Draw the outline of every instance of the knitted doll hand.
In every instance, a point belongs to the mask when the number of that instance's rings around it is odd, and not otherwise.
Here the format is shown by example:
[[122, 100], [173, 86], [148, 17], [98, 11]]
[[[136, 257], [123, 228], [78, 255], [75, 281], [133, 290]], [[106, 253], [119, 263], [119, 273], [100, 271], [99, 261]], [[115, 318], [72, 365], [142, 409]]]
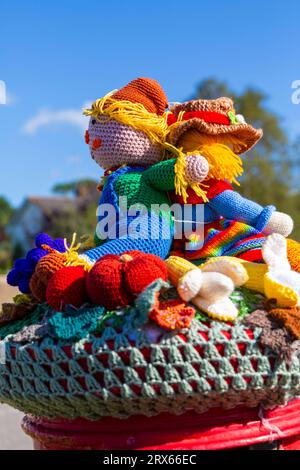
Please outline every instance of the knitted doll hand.
[[270, 218], [268, 223], [264, 229], [263, 232], [268, 235], [274, 233], [278, 233], [286, 237], [292, 232], [293, 228], [294, 225], [293, 220], [290, 216], [284, 213], [276, 211], [274, 211]]
[[190, 184], [202, 182], [207, 176], [209, 172], [209, 165], [205, 157], [199, 154], [192, 155], [187, 155], [185, 158], [185, 171], [187, 182]]

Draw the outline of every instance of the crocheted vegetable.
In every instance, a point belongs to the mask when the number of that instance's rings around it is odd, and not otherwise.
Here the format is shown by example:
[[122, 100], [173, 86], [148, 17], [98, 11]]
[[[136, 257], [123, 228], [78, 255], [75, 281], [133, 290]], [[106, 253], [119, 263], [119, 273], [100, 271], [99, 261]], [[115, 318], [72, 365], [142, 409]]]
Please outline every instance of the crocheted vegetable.
[[188, 261], [178, 257], [172, 256], [166, 261], [169, 277], [171, 281], [177, 288], [179, 295], [183, 300], [191, 302], [210, 316], [215, 319], [227, 321], [234, 321], [238, 315], [238, 311], [235, 305], [229, 298], [235, 288], [244, 284], [248, 278], [247, 272], [239, 262], [233, 258], [219, 258], [214, 260], [210, 260], [198, 268]]
[[35, 241], [36, 248], [31, 249], [27, 254], [25, 258], [16, 260], [14, 264], [13, 269], [8, 273], [7, 277], [7, 281], [9, 285], [15, 286], [19, 288], [20, 292], [27, 294], [31, 293], [30, 280], [40, 259], [47, 255], [48, 251], [42, 247], [46, 245], [58, 251], [63, 252], [66, 250], [63, 239], [58, 238], [58, 239], [53, 240], [50, 236], [45, 233], [41, 233], [36, 236]]
[[46, 291], [46, 301], [55, 310], [59, 311], [67, 305], [71, 305], [78, 308], [88, 302], [88, 298], [85, 283], [86, 272], [82, 266], [68, 266], [62, 268], [54, 273], [50, 279]]
[[86, 282], [88, 294], [93, 303], [99, 305], [103, 305], [108, 309], [112, 309], [129, 305], [137, 295], [141, 293], [145, 288], [155, 280], [159, 278], [167, 280], [167, 269], [165, 263], [155, 255], [147, 254], [137, 251], [129, 251], [120, 256], [116, 255], [107, 255], [100, 259], [87, 274]]
[[65, 263], [65, 257], [61, 253], [57, 252], [53, 252], [48, 254], [41, 259], [37, 265], [34, 273], [30, 280], [30, 289], [33, 296], [41, 302], [44, 302], [46, 299], [46, 293], [47, 285], [50, 279], [55, 272], [64, 267]]
[[[74, 233], [70, 245], [67, 244], [66, 240], [62, 241], [66, 250], [62, 253], [46, 245], [42, 246], [47, 250], [48, 254], [41, 259], [36, 266], [35, 271], [30, 280], [30, 288], [33, 295], [41, 302], [45, 301], [47, 284], [54, 273], [65, 266], [81, 266], [86, 270], [90, 269], [91, 266], [86, 259], [77, 253], [81, 245], [80, 243], [76, 244], [76, 233]], [[59, 247], [60, 243], [56, 240], [55, 246]]]

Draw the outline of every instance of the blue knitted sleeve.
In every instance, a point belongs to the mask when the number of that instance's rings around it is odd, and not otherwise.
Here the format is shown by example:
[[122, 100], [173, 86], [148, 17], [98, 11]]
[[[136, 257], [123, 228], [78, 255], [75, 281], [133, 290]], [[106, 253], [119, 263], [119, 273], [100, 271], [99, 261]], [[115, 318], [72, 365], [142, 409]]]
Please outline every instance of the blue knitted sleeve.
[[226, 190], [219, 194], [207, 204], [220, 215], [227, 219], [240, 221], [250, 225], [260, 231], [264, 229], [270, 219], [271, 216], [275, 209], [275, 207], [271, 205], [267, 206], [264, 208], [255, 202], [245, 198], [235, 191], [230, 190]]

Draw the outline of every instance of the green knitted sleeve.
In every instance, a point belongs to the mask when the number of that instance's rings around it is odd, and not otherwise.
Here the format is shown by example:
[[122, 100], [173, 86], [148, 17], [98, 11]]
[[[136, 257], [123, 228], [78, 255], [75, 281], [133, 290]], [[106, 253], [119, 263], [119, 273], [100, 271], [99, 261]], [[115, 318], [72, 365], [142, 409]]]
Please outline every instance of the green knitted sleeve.
[[148, 184], [157, 189], [164, 191], [174, 190], [175, 168], [176, 158], [172, 159], [166, 160], [153, 165], [143, 173], [143, 176], [146, 180]]

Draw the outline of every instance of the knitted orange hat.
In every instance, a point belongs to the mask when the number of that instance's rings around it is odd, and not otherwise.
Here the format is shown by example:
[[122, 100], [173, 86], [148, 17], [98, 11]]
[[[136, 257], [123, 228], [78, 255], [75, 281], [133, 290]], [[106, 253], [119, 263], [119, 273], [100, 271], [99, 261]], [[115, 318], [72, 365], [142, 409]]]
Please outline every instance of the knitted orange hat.
[[157, 114], [158, 115], [163, 115], [164, 112], [168, 105], [167, 98], [164, 91], [156, 80], [148, 78], [138, 78], [133, 80], [128, 84], [116, 92], [111, 96], [112, 99], [121, 101], [122, 100], [129, 101], [133, 103], [139, 103], [143, 105], [148, 112]]

